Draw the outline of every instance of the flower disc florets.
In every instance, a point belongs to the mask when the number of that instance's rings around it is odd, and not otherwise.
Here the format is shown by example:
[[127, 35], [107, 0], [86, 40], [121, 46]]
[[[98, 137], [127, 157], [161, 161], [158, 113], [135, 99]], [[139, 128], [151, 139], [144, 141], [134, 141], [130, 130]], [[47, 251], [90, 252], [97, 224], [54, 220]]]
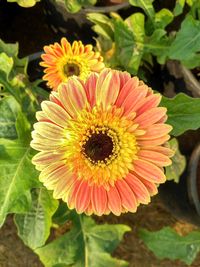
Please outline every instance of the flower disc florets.
[[60, 85], [57, 92], [51, 92], [50, 101], [42, 102], [42, 111], [37, 113], [38, 122], [34, 126], [32, 147], [40, 152], [33, 158], [33, 162], [41, 173], [39, 178], [49, 190], [53, 190], [54, 198], [61, 198], [68, 204], [69, 208], [74, 208], [80, 213], [103, 215], [112, 212], [117, 215], [129, 211], [135, 212], [140, 203], [148, 204], [151, 196], [157, 193], [157, 185], [166, 180], [162, 167], [172, 164], [169, 158], [173, 154], [171, 150], [162, 145], [169, 139], [170, 126], [166, 124], [166, 108], [158, 107], [161, 98], [160, 94], [154, 94], [151, 89], [135, 77], [131, 78], [128, 73], [106, 69], [99, 75], [92, 73], [85, 83], [75, 77], [70, 78], [67, 83]]

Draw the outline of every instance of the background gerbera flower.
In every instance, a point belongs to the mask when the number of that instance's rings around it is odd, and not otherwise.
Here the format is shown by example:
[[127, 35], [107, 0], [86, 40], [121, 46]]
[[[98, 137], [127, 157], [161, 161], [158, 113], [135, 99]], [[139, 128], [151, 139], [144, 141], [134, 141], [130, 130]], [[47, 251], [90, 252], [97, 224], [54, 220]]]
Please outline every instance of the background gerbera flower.
[[173, 154], [171, 150], [162, 145], [170, 138], [168, 134], [173, 127], [164, 123], [166, 119], [166, 108], [158, 106], [161, 99], [160, 94], [154, 94], [151, 89], [136, 77], [131, 78], [128, 73], [106, 69], [98, 75], [93, 73], [89, 77], [85, 84], [76, 77], [69, 79], [67, 83], [60, 86], [57, 92], [51, 92], [50, 101], [41, 102], [42, 111], [37, 112], [37, 118], [39, 122], [35, 123], [31, 145], [35, 149], [41, 151], [33, 157], [33, 162], [41, 173], [39, 178], [49, 190], [53, 190], [54, 198], [62, 198], [68, 205], [70, 209], [75, 208], [78, 213], [95, 214], [100, 215], [112, 212], [116, 215], [129, 211], [135, 212], [140, 203], [148, 204], [151, 196], [157, 193], [157, 185], [166, 181], [163, 167], [171, 164], [169, 157]]
[[48, 46], [44, 46], [45, 53], [40, 57], [44, 60], [39, 64], [45, 68], [44, 72], [46, 73], [42, 78], [47, 81], [47, 85], [54, 90], [57, 90], [57, 88], [62, 82], [66, 82], [68, 78], [74, 75], [79, 77], [80, 79], [85, 80], [91, 72], [100, 72], [104, 67], [103, 58], [99, 52], [93, 52], [93, 45], [83, 45], [81, 41], [74, 41], [72, 45], [68, 42], [66, 38], [61, 38], [61, 44], [57, 43]]

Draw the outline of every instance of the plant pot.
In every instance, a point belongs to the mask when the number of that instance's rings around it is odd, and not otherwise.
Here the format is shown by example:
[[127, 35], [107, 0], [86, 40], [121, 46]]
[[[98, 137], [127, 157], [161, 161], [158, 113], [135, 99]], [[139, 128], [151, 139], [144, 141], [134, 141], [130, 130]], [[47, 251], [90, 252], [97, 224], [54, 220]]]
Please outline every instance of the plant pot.
[[[200, 190], [200, 144], [194, 150], [191, 155], [189, 163], [185, 171], [180, 178], [179, 184], [172, 181], [168, 181], [164, 184], [159, 187], [159, 194], [162, 201], [165, 206], [176, 218], [184, 220], [195, 225], [200, 226], [200, 194], [199, 196]], [[197, 191], [199, 187], [199, 192]]]
[[191, 156], [189, 164], [188, 186], [188, 193], [190, 202], [195, 208], [198, 215], [200, 216], [200, 142], [196, 147]]
[[72, 37], [78, 39], [80, 39], [86, 42], [94, 42], [92, 36], [94, 36], [94, 32], [90, 29], [92, 24], [86, 17], [86, 14], [95, 12], [96, 13], [105, 13], [116, 12], [129, 6], [130, 6], [128, 1], [124, 3], [118, 4], [114, 4], [111, 6], [96, 6], [89, 8], [83, 8], [78, 12], [74, 14], [67, 12], [64, 2], [56, 2], [56, 3], [52, 0], [45, 0], [45, 13], [47, 17], [49, 25], [54, 32], [59, 35], [67, 35], [68, 41], [73, 41]]

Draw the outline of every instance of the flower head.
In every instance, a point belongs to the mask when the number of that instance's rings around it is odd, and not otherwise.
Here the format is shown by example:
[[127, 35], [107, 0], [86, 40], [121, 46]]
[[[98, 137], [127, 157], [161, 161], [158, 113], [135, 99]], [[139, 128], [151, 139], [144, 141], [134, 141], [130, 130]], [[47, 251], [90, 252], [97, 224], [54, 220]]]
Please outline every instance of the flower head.
[[79, 77], [80, 79], [85, 80], [91, 72], [100, 72], [104, 67], [103, 58], [101, 57], [99, 52], [93, 52], [93, 45], [83, 45], [81, 41], [74, 41], [72, 45], [68, 42], [66, 38], [61, 38], [61, 44], [57, 43], [44, 47], [45, 54], [41, 56], [43, 60], [40, 64], [41, 66], [45, 67], [43, 79], [47, 81], [47, 85], [54, 90], [57, 90], [58, 86], [63, 82], [67, 82], [68, 78], [74, 75]]
[[69, 208], [75, 208], [78, 213], [95, 214], [100, 215], [112, 212], [116, 215], [129, 211], [135, 212], [140, 203], [148, 204], [151, 196], [157, 193], [157, 185], [164, 182], [166, 178], [163, 171], [163, 167], [171, 164], [169, 157], [173, 154], [171, 150], [162, 145], [169, 139], [169, 133], [173, 127], [164, 123], [166, 119], [166, 108], [157, 106], [161, 99], [160, 94], [154, 94], [152, 90], [136, 77], [131, 78], [129, 73], [105, 69], [99, 75], [92, 73], [85, 83], [75, 77], [70, 78], [67, 83], [60, 86], [57, 92], [51, 92], [50, 101], [41, 102], [42, 110], [37, 113], [38, 122], [34, 124], [33, 139], [30, 146], [41, 152], [33, 157], [33, 162], [41, 173], [39, 178], [49, 190], [53, 190], [54, 198], [61, 198], [68, 204]]

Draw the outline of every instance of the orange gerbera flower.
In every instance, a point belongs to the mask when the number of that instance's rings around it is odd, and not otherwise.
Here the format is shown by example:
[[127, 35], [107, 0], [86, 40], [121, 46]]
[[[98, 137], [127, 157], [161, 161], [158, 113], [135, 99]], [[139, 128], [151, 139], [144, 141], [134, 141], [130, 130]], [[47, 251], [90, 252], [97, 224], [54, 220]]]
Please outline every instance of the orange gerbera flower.
[[157, 193], [157, 185], [164, 182], [166, 178], [162, 167], [172, 164], [169, 158], [173, 154], [171, 150], [162, 145], [170, 138], [168, 134], [172, 129], [171, 125], [163, 124], [166, 120], [166, 108], [157, 106], [161, 99], [160, 94], [154, 94], [152, 90], [136, 77], [131, 78], [129, 73], [105, 69], [99, 75], [92, 73], [84, 84], [77, 77], [73, 77], [59, 87], [58, 92], [51, 92], [50, 101], [41, 102], [42, 110], [37, 113], [38, 122], [34, 124], [33, 139], [30, 145], [35, 149], [41, 151], [33, 157], [33, 162], [41, 173], [39, 178], [49, 190], [53, 190], [53, 197], [62, 198], [68, 205], [70, 209], [75, 208], [78, 213], [95, 214], [100, 215], [112, 212], [116, 215], [129, 211], [135, 212], [140, 203], [148, 204], [151, 196]]
[[93, 52], [93, 45], [83, 45], [81, 41], [74, 41], [72, 45], [68, 42], [66, 38], [61, 38], [61, 45], [57, 43], [44, 47], [45, 54], [42, 54], [43, 61], [39, 64], [45, 68], [44, 72], [46, 73], [42, 78], [47, 81], [47, 85], [54, 90], [57, 90], [57, 87], [63, 82], [67, 82], [68, 78], [74, 75], [79, 77], [80, 79], [85, 80], [91, 72], [100, 72], [104, 67], [103, 58], [99, 52]]

